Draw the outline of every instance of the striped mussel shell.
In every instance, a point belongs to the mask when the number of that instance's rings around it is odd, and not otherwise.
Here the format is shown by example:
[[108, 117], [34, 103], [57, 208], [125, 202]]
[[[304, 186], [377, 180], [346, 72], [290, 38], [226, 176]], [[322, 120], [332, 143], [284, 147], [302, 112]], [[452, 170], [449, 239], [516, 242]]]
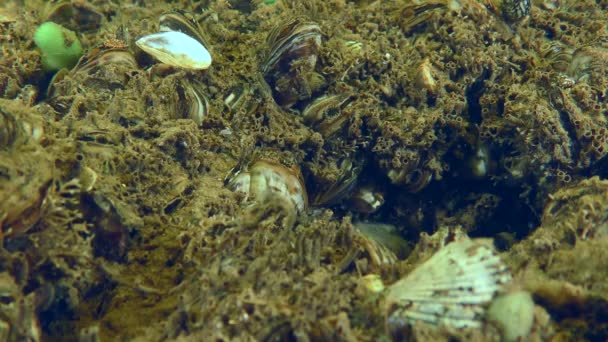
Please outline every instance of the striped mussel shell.
[[409, 274], [387, 288], [385, 305], [388, 328], [397, 332], [406, 326], [421, 322], [434, 326], [443, 326], [451, 328], [481, 328], [487, 306], [512, 278], [509, 270], [492, 248], [491, 241], [481, 239], [476, 241], [465, 238], [448, 244], [435, 253], [432, 257], [417, 267]]
[[305, 185], [300, 170], [296, 165], [289, 167], [277, 161], [264, 159], [257, 159], [247, 165], [237, 165], [225, 179], [226, 186], [233, 191], [243, 193], [245, 196], [244, 201], [254, 200], [259, 202], [267, 200], [279, 200], [291, 206], [299, 212], [305, 211], [308, 206], [308, 198]]
[[169, 12], [162, 14], [159, 18], [159, 32], [168, 32], [175, 31], [183, 33], [195, 39], [209, 50], [208, 39], [204, 36], [203, 31], [193, 14], [185, 11], [177, 10], [175, 11]]
[[119, 40], [111, 40], [106, 42], [101, 46], [93, 49], [83, 56], [71, 71], [72, 75], [77, 73], [92, 74], [101, 68], [111, 65], [121, 65], [134, 70], [139, 69], [137, 62], [125, 43]]
[[348, 120], [352, 112], [345, 110], [355, 97], [349, 94], [341, 94], [339, 95], [327, 95], [319, 97], [305, 108], [302, 113], [303, 118], [305, 123], [319, 132], [325, 138], [332, 136], [342, 128]]
[[355, 240], [360, 247], [365, 251], [372, 265], [377, 266], [394, 264], [405, 257], [411, 249], [407, 242], [399, 235], [395, 226], [387, 224], [364, 222], [355, 223]]
[[[315, 178], [313, 189], [312, 205], [317, 206], [321, 206], [336, 205], [340, 203], [344, 200], [350, 197], [356, 186], [360, 174], [363, 168], [363, 159], [346, 154], [344, 158], [340, 160], [332, 167], [320, 168], [322, 169], [313, 168], [309, 171]], [[330, 173], [335, 168], [336, 174], [336, 178], [326, 179], [325, 174]]]
[[523, 19], [530, 14], [531, 4], [531, 0], [484, 0], [485, 5], [489, 7], [495, 14], [503, 17], [505, 21], [510, 22], [516, 22]]
[[572, 60], [566, 73], [577, 81], [585, 81], [591, 84], [602, 84], [604, 79], [608, 78], [608, 73], [606, 70], [606, 62], [608, 59], [608, 47], [604, 47], [598, 44], [598, 45], [585, 46], [575, 50], [572, 55]]
[[44, 135], [44, 126], [42, 121], [37, 115], [30, 115], [29, 111], [24, 111], [22, 102], [15, 100], [0, 99], [0, 150], [4, 150], [30, 142], [40, 142]]
[[[324, 83], [323, 77], [314, 72], [322, 40], [321, 30], [318, 24], [299, 18], [293, 18], [281, 23], [272, 29], [267, 38], [266, 43], [267, 51], [261, 66], [261, 70], [265, 79], [272, 89], [275, 100], [281, 106], [289, 108], [299, 101], [310, 98], [314, 89], [318, 88], [320, 84]], [[291, 67], [297, 64], [297, 68]]]
[[501, 8], [503, 17], [508, 21], [514, 22], [520, 20], [529, 15], [531, 6], [530, 0], [502, 0], [502, 4]]
[[210, 109], [210, 105], [208, 97], [202, 90], [200, 84], [183, 78], [177, 85], [175, 99], [175, 113], [178, 118], [191, 118], [200, 128], [203, 124], [204, 118], [208, 116]]
[[321, 46], [321, 31], [319, 25], [313, 22], [306, 21], [301, 18], [291, 18], [275, 27], [268, 35], [266, 42], [269, 49], [262, 67], [262, 73], [267, 74], [278, 68], [288, 66], [294, 61], [303, 58], [312, 66], [316, 64], [318, 52]]

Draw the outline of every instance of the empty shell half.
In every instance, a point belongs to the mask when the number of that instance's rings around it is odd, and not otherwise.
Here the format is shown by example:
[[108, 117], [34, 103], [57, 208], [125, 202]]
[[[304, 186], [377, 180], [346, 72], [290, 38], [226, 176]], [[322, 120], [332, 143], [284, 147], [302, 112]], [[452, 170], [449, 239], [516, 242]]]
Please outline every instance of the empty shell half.
[[510, 272], [490, 246], [482, 240], [472, 240], [466, 239], [451, 243], [441, 249], [412, 272], [389, 287], [386, 298], [386, 303], [388, 326], [393, 330], [420, 321], [433, 325], [457, 328], [476, 328], [481, 326], [486, 307], [501, 288], [511, 280]]
[[197, 70], [206, 69], [211, 65], [212, 59], [208, 50], [197, 40], [184, 33], [177, 31], [166, 31], [145, 36], [136, 41], [136, 45], [149, 54], [166, 64], [180, 68]]

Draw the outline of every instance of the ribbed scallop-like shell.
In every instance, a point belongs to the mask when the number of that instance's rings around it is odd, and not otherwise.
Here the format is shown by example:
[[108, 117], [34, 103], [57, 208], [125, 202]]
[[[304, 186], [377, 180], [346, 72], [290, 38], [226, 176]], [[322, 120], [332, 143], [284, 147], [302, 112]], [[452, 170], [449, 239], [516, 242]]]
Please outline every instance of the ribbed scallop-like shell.
[[510, 272], [491, 248], [481, 240], [470, 240], [466, 239], [449, 244], [437, 252], [428, 260], [419, 266], [411, 273], [389, 287], [386, 298], [388, 326], [393, 329], [420, 321], [435, 325], [443, 325], [455, 328], [480, 327], [486, 307], [498, 291], [511, 280]]

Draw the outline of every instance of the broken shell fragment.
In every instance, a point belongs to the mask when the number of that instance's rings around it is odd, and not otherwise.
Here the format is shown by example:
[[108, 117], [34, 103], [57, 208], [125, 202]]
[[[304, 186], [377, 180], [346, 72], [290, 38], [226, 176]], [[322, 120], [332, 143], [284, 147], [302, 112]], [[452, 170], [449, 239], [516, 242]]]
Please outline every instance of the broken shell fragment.
[[212, 59], [210, 53], [200, 42], [184, 33], [176, 31], [168, 31], [145, 36], [136, 41], [136, 45], [146, 52], [165, 64], [186, 69], [197, 70], [207, 69], [211, 65]]
[[465, 239], [451, 243], [439, 250], [428, 260], [419, 266], [411, 273], [389, 287], [386, 298], [387, 320], [388, 326], [392, 329], [399, 329], [408, 324], [412, 324], [418, 321], [437, 326], [442, 325], [455, 328], [476, 328], [481, 326], [487, 306], [504, 284], [511, 281], [511, 276], [509, 271], [492, 249], [482, 241]]

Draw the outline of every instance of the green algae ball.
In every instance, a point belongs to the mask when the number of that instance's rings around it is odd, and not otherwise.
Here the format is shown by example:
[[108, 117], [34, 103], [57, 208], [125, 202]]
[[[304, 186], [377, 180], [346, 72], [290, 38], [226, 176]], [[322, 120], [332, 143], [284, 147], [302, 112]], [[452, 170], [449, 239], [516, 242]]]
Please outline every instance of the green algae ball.
[[34, 41], [36, 45], [40, 50], [42, 54], [42, 62], [43, 66], [46, 71], [56, 71], [65, 68], [70, 68], [74, 66], [82, 55], [82, 46], [75, 33], [53, 22], [45, 22], [39, 26], [34, 35]]

